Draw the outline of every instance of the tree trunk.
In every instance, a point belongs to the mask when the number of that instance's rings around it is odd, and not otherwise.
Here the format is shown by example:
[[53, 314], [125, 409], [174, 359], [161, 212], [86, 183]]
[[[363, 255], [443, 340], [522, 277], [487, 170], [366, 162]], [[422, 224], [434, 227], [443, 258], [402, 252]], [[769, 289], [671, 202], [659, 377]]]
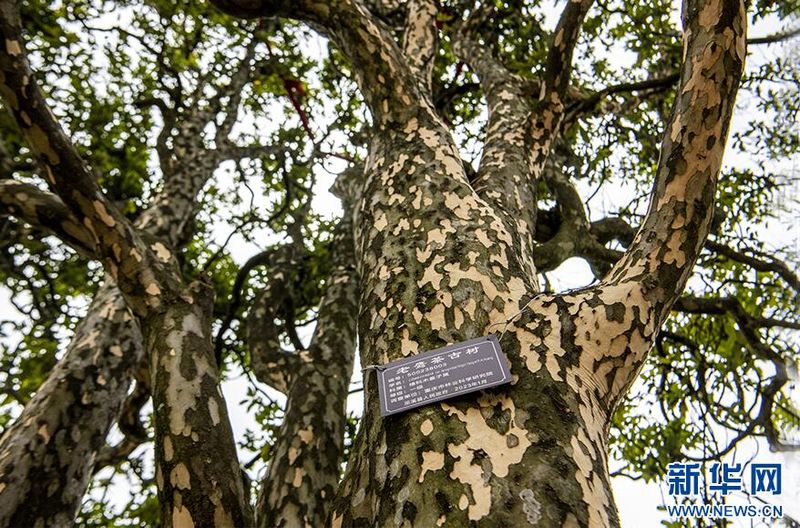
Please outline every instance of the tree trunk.
[[[123, 300], [122, 292], [108, 279], [100, 288], [59, 364], [26, 407], [19, 418], [0, 438], [0, 526], [71, 526], [94, 469], [95, 459], [128, 394], [134, 370], [144, 367], [145, 354], [142, 334], [139, 323]], [[206, 150], [199, 139], [205, 113], [188, 116], [175, 140], [184, 157], [164, 164], [165, 184], [152, 205], [138, 220], [137, 225], [162, 242], [164, 251], [180, 250], [191, 239], [198, 194], [213, 173], [219, 160], [215, 152]], [[80, 242], [73, 244], [81, 251], [92, 237], [80, 229], [73, 218], [65, 213], [55, 219], [59, 222], [43, 225], [63, 240]], [[63, 203], [47, 203], [49, 211], [64, 209]], [[24, 216], [26, 221], [37, 222], [34, 210]], [[16, 197], [23, 189], [16, 183]], [[36, 201], [25, 200], [27, 208]]]
[[195, 282], [177, 298], [166, 298], [163, 306], [142, 321], [146, 348], [150, 355], [150, 371], [155, 420], [155, 470], [164, 526], [253, 526], [252, 511], [249, 507], [225, 401], [220, 390], [219, 376], [210, 336], [214, 296], [210, 286]]
[[20, 526], [43, 527], [72, 525], [92, 471], [95, 455], [104, 444], [109, 428], [114, 422], [127, 395], [133, 371], [144, 358], [143, 340], [138, 323], [133, 317], [114, 285], [105, 284], [98, 291], [86, 316], [77, 329], [64, 357], [25, 408], [19, 419], [5, 431], [0, 441], [0, 526]]
[[[308, 349], [297, 354], [289, 372], [283, 371], [290, 378], [284, 419], [271, 452], [268, 470], [262, 481], [257, 508], [258, 527], [263, 528], [324, 526], [340, 477], [346, 415], [345, 410], [356, 345], [356, 322], [358, 309], [357, 282], [354, 266], [351, 214], [346, 212], [336, 229], [331, 246], [333, 253], [333, 271], [329, 277], [311, 343]], [[277, 305], [277, 299], [267, 291], [252, 308], [248, 325], [267, 324], [258, 312], [266, 312], [264, 304]], [[279, 267], [277, 274], [288, 273]]]

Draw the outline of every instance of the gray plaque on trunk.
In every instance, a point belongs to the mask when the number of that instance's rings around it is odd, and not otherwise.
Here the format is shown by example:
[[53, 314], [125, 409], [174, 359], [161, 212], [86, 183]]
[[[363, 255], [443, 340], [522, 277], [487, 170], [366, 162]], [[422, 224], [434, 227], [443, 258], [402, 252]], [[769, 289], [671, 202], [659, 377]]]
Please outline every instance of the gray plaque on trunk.
[[487, 336], [451, 345], [392, 362], [377, 368], [378, 385], [382, 416], [386, 416], [457, 396], [510, 382], [511, 378], [507, 359], [501, 349], [497, 338], [494, 334]]

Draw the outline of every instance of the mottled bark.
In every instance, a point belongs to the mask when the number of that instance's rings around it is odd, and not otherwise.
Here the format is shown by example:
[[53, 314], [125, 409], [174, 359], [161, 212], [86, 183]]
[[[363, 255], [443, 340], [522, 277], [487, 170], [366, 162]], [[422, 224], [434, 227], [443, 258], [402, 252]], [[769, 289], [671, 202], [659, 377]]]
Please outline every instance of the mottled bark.
[[225, 401], [220, 390], [219, 377], [210, 337], [214, 293], [208, 285], [196, 282], [183, 291], [181, 297], [164, 304], [164, 310], [142, 319], [146, 347], [149, 353], [155, 423], [155, 450], [156, 480], [163, 521], [166, 526], [252, 526], [253, 519], [246, 495]]
[[418, 78], [421, 83], [430, 93], [431, 89], [432, 75], [436, 53], [438, 49], [438, 30], [436, 26], [437, 6], [435, 0], [410, 0], [407, 6], [407, 21], [403, 39], [403, 50], [413, 72]]
[[[292, 365], [291, 380], [286, 390], [287, 401], [284, 420], [271, 453], [268, 470], [262, 481], [257, 508], [258, 526], [263, 528], [284, 527], [315, 527], [324, 525], [337, 490], [344, 445], [345, 409], [356, 345], [356, 322], [358, 310], [357, 285], [354, 262], [351, 215], [347, 212], [337, 227], [331, 247], [333, 252], [333, 268], [319, 312], [317, 324], [309, 348], [292, 355], [299, 360]], [[268, 294], [254, 310], [268, 302], [274, 305], [278, 300]], [[279, 270], [271, 282], [281, 281], [284, 275]], [[273, 365], [272, 368], [287, 369], [286, 365]]]
[[[380, 419], [374, 377], [365, 379], [366, 411], [345, 478], [337, 492], [329, 521], [332, 526], [615, 526], [619, 524], [610, 489], [607, 462], [607, 434], [612, 411], [636, 376], [666, 316], [683, 287], [710, 228], [714, 189], [745, 51], [744, 8], [735, 0], [690, 1], [685, 4], [685, 61], [673, 114], [667, 125], [650, 210], [627, 252], [597, 286], [561, 295], [536, 294], [535, 262], [529, 262], [517, 222], [509, 221], [508, 208], [471, 185], [449, 131], [431, 107], [429, 94], [411, 57], [391, 38], [391, 33], [358, 2], [217, 0], [215, 4], [243, 16], [282, 15], [301, 19], [323, 29], [350, 60], [375, 122], [368, 160], [364, 192], [355, 212], [354, 240], [360, 302], [358, 328], [362, 364], [377, 364], [496, 331], [511, 362], [513, 384]], [[166, 523], [205, 525], [248, 522], [227, 423], [207, 335], [210, 308], [201, 284], [185, 287], [171, 272], [171, 263], [124, 225], [85, 178], [67, 182], [61, 161], [73, 155], [48, 117], [27, 103], [30, 79], [15, 58], [21, 53], [16, 34], [9, 38], [7, 20], [3, 26], [7, 50], [1, 61], [6, 99], [71, 213], [95, 226], [97, 250], [103, 253], [106, 267], [123, 283], [125, 297], [142, 320], [151, 357], [156, 411], [158, 484]], [[513, 146], [527, 145], [527, 181], [539, 180], [560, 131], [573, 47], [590, 1], [569, 1], [554, 34], [541, 83], [541, 94]], [[286, 422], [281, 454], [270, 467], [300, 492], [295, 495], [270, 479], [261, 501], [305, 521], [296, 498], [309, 497], [315, 457], [290, 450], [310, 449], [319, 433], [301, 412], [320, 408], [320, 397], [304, 398], [333, 379], [312, 374], [283, 379], [294, 420]], [[121, 270], [114, 243], [124, 252], [134, 249], [143, 261]], [[574, 191], [569, 182], [554, 180], [551, 187], [569, 197]], [[584, 231], [593, 229], [577, 214], [574, 224]], [[333, 416], [336, 410], [325, 402], [324, 414]], [[323, 349], [325, 331], [314, 340]], [[143, 287], [150, 297], [135, 295]]]
[[94, 249], [91, 234], [80, 224], [57, 196], [42, 190], [33, 185], [13, 180], [1, 180], [0, 185], [0, 216], [9, 215], [17, 218], [48, 233], [56, 236], [77, 251], [85, 256], [92, 257]]
[[491, 204], [500, 215], [509, 230], [517, 239], [514, 244], [520, 257], [520, 265], [525, 267], [528, 276], [535, 277], [537, 268], [533, 257], [535, 229], [537, 221], [537, 176], [530, 172], [531, 150], [527, 140], [526, 125], [534, 108], [526, 92], [523, 80], [509, 72], [488, 50], [473, 39], [467, 25], [453, 35], [454, 49], [478, 75], [487, 104], [489, 115], [484, 136], [484, 145], [479, 168], [472, 184], [477, 194]]
[[[191, 521], [199, 525], [252, 525], [252, 514], [246, 499], [224, 401], [218, 387], [218, 376], [209, 337], [211, 291], [199, 283], [185, 285], [175, 264], [175, 253], [151, 233], [158, 232], [167, 243], [183, 244], [191, 230], [195, 196], [220, 160], [215, 155], [205, 159], [211, 166], [201, 165], [186, 178], [177, 178], [172, 166], [165, 167], [164, 192], [151, 210], [154, 214], [143, 216], [139, 227], [132, 226], [99, 190], [92, 175], [49, 109], [27, 61], [22, 42], [19, 15], [13, 2], [3, 2], [0, 6], [0, 23], [5, 45], [0, 57], [3, 97], [26, 138], [50, 185], [73, 215], [91, 233], [94, 253], [100, 257], [111, 280], [116, 282], [126, 303], [140, 321], [150, 357], [156, 424], [157, 470], [164, 522], [168, 524]], [[188, 120], [183, 123], [183, 137], [191, 137], [197, 141], [203, 122]], [[191, 158], [185, 150], [179, 149], [175, 159]], [[90, 474], [92, 455], [82, 469]], [[27, 501], [28, 508], [40, 508], [37, 502]], [[206, 115], [213, 119], [215, 115], [213, 104]], [[196, 390], [185, 392], [185, 386], [193, 386]], [[175, 208], [176, 203], [191, 206]], [[247, 57], [242, 66], [250, 66]], [[115, 411], [120, 406], [114, 398]]]
[[[6, 431], [0, 441], [0, 526], [60, 526], [71, 525], [95, 466], [95, 456], [105, 443], [105, 439], [127, 395], [134, 370], [139, 369], [145, 357], [143, 339], [138, 321], [127, 307], [121, 293], [112, 282], [101, 286], [57, 367], [23, 411], [20, 418]], [[192, 217], [197, 206], [195, 197], [214, 170], [205, 163], [185, 167], [186, 172], [175, 174], [174, 180], [183, 180], [185, 185], [167, 184], [151, 207], [143, 213], [137, 224], [169, 248], [180, 248], [187, 234], [187, 219]], [[58, 198], [39, 191], [38, 195], [49, 199], [19, 200], [32, 212], [18, 216], [19, 208], [8, 211], [30, 223], [48, 229], [63, 240], [70, 241], [69, 235], [86, 244], [85, 233], [72, 229], [77, 223]], [[190, 161], [200, 162], [196, 147], [188, 151]], [[191, 140], [188, 146], [198, 143], [195, 129], [189, 135], [180, 137]], [[30, 187], [17, 182], [5, 181], [9, 185]], [[53, 223], [37, 222], [41, 217]]]
[[[505, 220], [500, 202], [480, 195], [468, 182], [450, 133], [424, 102], [397, 112], [409, 92], [413, 71], [397, 61], [396, 45], [378, 23], [346, 2], [301, 2], [302, 8], [291, 11], [280, 2], [218, 0], [216, 4], [244, 16], [280, 14], [320, 24], [350, 59], [376, 124], [366, 168], [366, 187], [356, 223], [356, 254], [360, 275], [359, 339], [362, 364], [377, 364], [496, 331], [509, 358], [514, 379], [512, 385], [381, 419], [374, 377], [366, 377], [366, 410], [346, 475], [338, 493], [330, 522], [332, 526], [614, 526], [619, 524], [609, 485], [606, 442], [611, 413], [638, 371], [670, 307], [682, 289], [708, 231], [714, 187], [744, 56], [744, 9], [740, 2], [729, 0], [690, 1], [685, 7], [685, 63], [673, 116], [668, 124], [650, 213], [628, 252], [601, 283], [587, 290], [560, 295], [536, 295], [535, 278], [522, 258], [516, 224]], [[520, 138], [528, 147], [528, 180], [540, 179], [563, 119], [572, 53], [589, 1], [568, 2], [552, 38], [538, 97]], [[352, 31], [365, 30], [348, 44], [334, 23], [342, 12], [356, 13], [363, 19], [348, 21]], [[388, 73], [394, 74], [395, 93], [386, 93], [376, 81]], [[363, 50], [381, 55], [381, 64], [366, 64]], [[572, 193], [566, 182], [554, 182], [555, 192]], [[493, 108], [496, 123], [505, 110], [499, 102]], [[592, 229], [580, 217], [581, 230]]]
[[296, 264], [297, 251], [291, 244], [270, 252], [268, 263], [271, 269], [270, 278], [250, 308], [247, 316], [246, 335], [250, 358], [250, 366], [257, 379], [282, 393], [287, 394], [295, 379], [302, 361], [300, 355], [282, 349], [280, 336], [281, 330], [275, 322], [280, 315], [281, 308], [285, 305], [283, 301], [291, 294], [288, 290], [290, 277]]
[[105, 284], [98, 291], [86, 316], [78, 327], [64, 357], [24, 409], [19, 419], [6, 430], [0, 440], [0, 527], [28, 526], [32, 527], [71, 526], [89, 480], [96, 453], [103, 447], [108, 430], [114, 421], [127, 394], [133, 368], [144, 356], [143, 341], [139, 326], [116, 289]]

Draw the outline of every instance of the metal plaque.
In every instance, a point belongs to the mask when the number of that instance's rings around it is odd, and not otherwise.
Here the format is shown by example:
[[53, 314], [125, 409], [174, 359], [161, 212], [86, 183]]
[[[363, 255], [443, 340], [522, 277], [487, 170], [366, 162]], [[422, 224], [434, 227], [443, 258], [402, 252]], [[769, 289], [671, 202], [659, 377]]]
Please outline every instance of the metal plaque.
[[392, 362], [376, 368], [378, 379], [380, 404], [382, 416], [386, 416], [457, 396], [510, 382], [511, 378], [508, 361], [502, 351], [497, 338], [494, 334], [487, 336], [451, 345]]

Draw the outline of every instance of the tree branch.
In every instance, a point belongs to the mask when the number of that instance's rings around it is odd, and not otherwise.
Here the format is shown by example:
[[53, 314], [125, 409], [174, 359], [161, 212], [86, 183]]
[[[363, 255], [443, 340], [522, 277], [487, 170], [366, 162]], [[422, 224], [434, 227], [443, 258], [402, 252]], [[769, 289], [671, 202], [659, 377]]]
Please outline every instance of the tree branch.
[[758, 271], [765, 272], [772, 272], [777, 274], [785, 280], [796, 292], [800, 293], [800, 279], [785, 263], [772, 258], [769, 261], [752, 256], [736, 250], [719, 242], [708, 240], [705, 245], [705, 247], [718, 253], [729, 259], [749, 266]]
[[745, 19], [741, 3], [736, 0], [725, 0], [717, 4], [698, 1], [686, 3], [684, 13], [685, 26], [684, 43], [686, 51], [678, 97], [665, 131], [657, 174], [649, 209], [641, 228], [623, 257], [604, 280], [605, 284], [629, 284], [640, 291], [652, 306], [658, 327], [681, 292], [710, 230], [715, 187], [745, 55]]
[[621, 93], [627, 93], [641, 91], [661, 91], [673, 86], [680, 78], [680, 73], [675, 73], [664, 77], [648, 79], [643, 81], [623, 83], [607, 87], [595, 93], [571, 103], [568, 107], [565, 119], [565, 123], [570, 123], [579, 115], [595, 108], [600, 101], [610, 95]]
[[59, 197], [40, 189], [33, 185], [13, 180], [0, 180], [0, 215], [11, 215], [31, 225], [57, 237], [84, 256], [94, 258], [95, 254], [94, 240], [92, 234], [81, 225]]
[[[246, 339], [250, 353], [250, 365], [257, 379], [262, 382], [281, 392], [286, 393], [304, 361], [303, 354], [284, 351], [281, 346], [280, 337], [281, 332], [275, 322], [279, 315], [284, 300], [290, 293], [287, 288], [287, 282], [291, 273], [297, 262], [293, 246], [286, 245], [279, 248], [269, 255], [271, 270], [266, 286], [258, 296], [250, 308], [246, 323]], [[251, 265], [255, 265], [268, 257], [257, 255]]]
[[[209, 286], [199, 281], [186, 285], [177, 269], [175, 256], [160, 241], [148, 246], [143, 240], [144, 232], [135, 228], [105, 197], [75, 148], [48, 107], [44, 95], [35, 80], [22, 43], [18, 4], [9, 0], [0, 2], [0, 29], [5, 45], [0, 48], [0, 71], [3, 76], [1, 89], [7, 105], [31, 147], [51, 186], [73, 213], [92, 234], [105, 269], [118, 285], [128, 305], [140, 319], [150, 361], [156, 431], [156, 474], [163, 522], [167, 524], [193, 522], [200, 525], [223, 524], [252, 524], [252, 511], [244, 493], [244, 483], [236, 464], [236, 449], [224, 399], [219, 389], [219, 375], [207, 335], [213, 304], [213, 295]], [[191, 358], [191, 372], [185, 370], [182, 358]], [[161, 217], [151, 216], [152, 222], [165, 223]], [[204, 464], [193, 463], [200, 457]], [[187, 382], [193, 388], [185, 391]]]
[[335, 229], [332, 247], [336, 248], [332, 255], [333, 270], [327, 281], [325, 294], [319, 309], [317, 322], [310, 346], [296, 366], [297, 370], [289, 385], [286, 413], [262, 486], [257, 506], [259, 528], [269, 528], [283, 524], [290, 526], [322, 526], [326, 521], [336, 494], [344, 448], [345, 409], [356, 346], [358, 306], [358, 284], [353, 243], [352, 204], [346, 202], [344, 215]]
[[800, 27], [790, 30], [762, 37], [751, 38], [747, 40], [747, 45], [757, 45], [779, 43], [797, 37], [800, 33]]
[[0, 70], [4, 76], [2, 90], [6, 104], [27, 140], [50, 185], [76, 217], [92, 235], [95, 253], [102, 257], [106, 268], [125, 295], [130, 306], [138, 315], [145, 315], [150, 303], [159, 303], [158, 296], [169, 288], [165, 281], [165, 273], [158, 277], [152, 271], [162, 269], [164, 264], [153, 254], [127, 220], [102, 193], [89, 169], [51, 111], [30, 67], [21, 36], [20, 19], [16, 4], [8, 0], [0, 1], [0, 32], [5, 45], [0, 48]]
[[592, 0], [571, 0], [567, 4], [562, 13], [548, 51], [540, 94], [528, 121], [526, 140], [526, 145], [530, 151], [528, 163], [531, 177], [534, 187], [544, 171], [547, 158], [550, 153], [552, 143], [558, 134], [564, 114], [566, 99], [572, 72], [572, 58], [584, 18], [592, 4]]
[[572, 56], [577, 43], [583, 21], [593, 2], [592, 0], [569, 0], [562, 13], [555, 31], [547, 56], [544, 75], [544, 91], [542, 99], [546, 99], [555, 94], [559, 97], [566, 92], [569, 85], [572, 68]]
[[407, 20], [403, 40], [403, 51], [408, 60], [409, 65], [412, 71], [419, 79], [422, 86], [426, 88], [429, 95], [431, 91], [432, 74], [435, 59], [438, 48], [438, 30], [436, 26], [436, 18], [438, 11], [435, 0], [409, 0], [407, 7]]
[[468, 23], [455, 30], [451, 37], [455, 51], [478, 75], [488, 107], [489, 115], [484, 137], [484, 145], [479, 168], [472, 184], [477, 194], [496, 206], [511, 231], [518, 234], [520, 259], [526, 266], [529, 277], [536, 277], [536, 265], [533, 250], [537, 208], [535, 183], [529, 172], [529, 148], [525, 141], [525, 126], [531, 110], [526, 98], [523, 80], [509, 72], [502, 63], [489, 52], [486, 47], [475, 41], [470, 30], [472, 25]]

